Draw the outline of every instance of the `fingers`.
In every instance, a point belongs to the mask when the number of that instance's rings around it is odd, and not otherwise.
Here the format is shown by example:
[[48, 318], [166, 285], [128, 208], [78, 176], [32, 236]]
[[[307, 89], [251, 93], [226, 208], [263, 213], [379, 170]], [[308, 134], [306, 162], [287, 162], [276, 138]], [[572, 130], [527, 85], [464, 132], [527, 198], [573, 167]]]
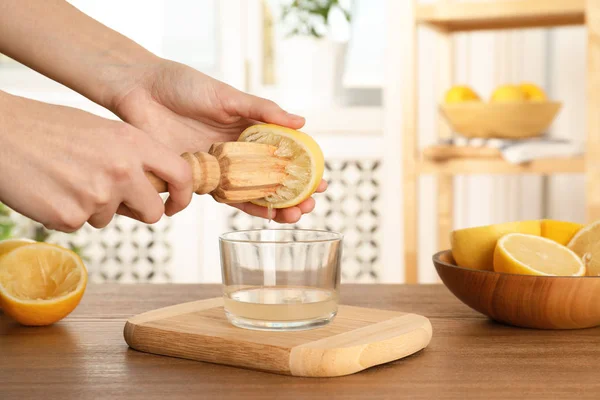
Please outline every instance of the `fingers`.
[[192, 173], [190, 165], [181, 156], [177, 155], [162, 145], [156, 143], [152, 150], [152, 156], [147, 159], [146, 168], [164, 181], [168, 183], [169, 197], [164, 207], [166, 216], [171, 216], [179, 212], [187, 207], [191, 201], [193, 195], [192, 178]]
[[297, 205], [297, 208], [299, 208], [303, 215], [311, 212], [314, 210], [316, 203], [313, 197], [309, 198], [303, 202]]
[[[303, 214], [309, 213], [313, 211], [316, 204], [314, 198], [310, 198], [296, 206], [284, 209], [273, 209], [271, 215], [271, 219], [279, 223], [290, 224], [298, 222]], [[268, 209], [251, 203], [241, 203], [237, 204], [228, 204], [250, 215], [257, 217], [268, 219]]]
[[235, 89], [231, 89], [235, 91], [229, 94], [226, 106], [228, 108], [227, 112], [231, 115], [238, 115], [245, 118], [284, 126], [295, 129], [298, 129], [304, 126], [305, 120], [303, 117], [289, 113], [284, 110], [272, 101], [242, 92]]
[[294, 206], [296, 207], [292, 207], [284, 209], [278, 209], [276, 215], [274, 219], [277, 223], [290, 224], [297, 223], [300, 219], [303, 213], [298, 206]]
[[132, 219], [139, 220], [139, 216], [131, 210], [130, 210], [128, 206], [122, 203], [118, 206], [116, 213], [120, 215], [125, 216]]
[[[242, 211], [243, 212], [253, 216], [268, 219], [269, 217], [268, 209], [266, 207], [262, 207], [251, 203], [237, 203], [235, 204], [229, 204], [229, 205]], [[272, 209], [271, 212], [271, 220], [276, 216], [276, 210]]]
[[88, 223], [95, 228], [100, 229], [106, 227], [112, 220], [114, 216], [115, 212], [118, 208], [118, 204], [111, 204], [103, 208], [98, 212], [94, 214], [88, 219]]
[[[128, 215], [142, 222], [150, 224], [158, 222], [165, 211], [165, 207], [160, 196], [141, 170], [130, 182], [130, 186], [126, 190], [122, 204], [129, 209]], [[117, 211], [123, 211], [121, 205]]]
[[[316, 205], [315, 200], [311, 197], [296, 206], [283, 209], [272, 209], [271, 219], [279, 223], [290, 224], [298, 222], [303, 214], [307, 214], [313, 211]], [[241, 203], [237, 204], [228, 204], [250, 215], [267, 219], [268, 217], [268, 209], [251, 203]], [[316, 190], [317, 193], [321, 193], [325, 191], [328, 185], [326, 181], [322, 180]]]
[[316, 190], [317, 193], [321, 193], [327, 190], [328, 185], [327, 181], [323, 180], [322, 179]]

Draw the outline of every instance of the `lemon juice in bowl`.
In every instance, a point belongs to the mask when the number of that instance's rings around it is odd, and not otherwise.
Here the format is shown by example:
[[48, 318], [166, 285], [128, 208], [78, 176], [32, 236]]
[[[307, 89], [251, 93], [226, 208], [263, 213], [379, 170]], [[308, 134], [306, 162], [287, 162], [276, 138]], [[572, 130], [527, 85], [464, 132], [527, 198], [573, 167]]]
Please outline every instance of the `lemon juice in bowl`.
[[263, 330], [300, 330], [314, 328], [325, 325], [333, 320], [337, 312], [339, 293], [342, 234], [316, 230], [286, 229], [258, 229], [254, 230], [230, 232], [220, 236], [220, 248], [223, 284], [224, 307], [227, 318], [234, 325], [245, 328]]

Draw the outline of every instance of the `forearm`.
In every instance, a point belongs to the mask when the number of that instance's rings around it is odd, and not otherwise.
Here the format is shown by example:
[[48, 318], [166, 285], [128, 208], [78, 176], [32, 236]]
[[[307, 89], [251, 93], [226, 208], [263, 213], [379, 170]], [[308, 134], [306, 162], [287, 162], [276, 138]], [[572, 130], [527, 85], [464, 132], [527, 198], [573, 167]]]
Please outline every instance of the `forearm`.
[[0, 5], [0, 52], [69, 87], [114, 112], [114, 105], [118, 98], [129, 91], [160, 59], [136, 43], [84, 14], [63, 0], [1, 0]]

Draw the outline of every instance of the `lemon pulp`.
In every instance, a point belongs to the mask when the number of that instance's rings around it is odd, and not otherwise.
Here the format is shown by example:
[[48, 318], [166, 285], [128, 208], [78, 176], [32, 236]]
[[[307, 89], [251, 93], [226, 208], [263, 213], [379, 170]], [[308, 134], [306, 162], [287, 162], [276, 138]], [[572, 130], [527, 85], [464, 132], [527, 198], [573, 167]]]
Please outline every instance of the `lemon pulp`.
[[498, 272], [531, 275], [564, 276], [581, 276], [585, 274], [585, 267], [582, 261], [574, 252], [550, 239], [528, 234], [512, 233], [504, 236], [499, 240], [494, 253], [494, 270]]
[[61, 247], [45, 243], [36, 243], [20, 247], [13, 250], [0, 259], [0, 303], [6, 314], [24, 325], [48, 325], [58, 321], [66, 316], [75, 309], [82, 297], [87, 283], [87, 271], [81, 259], [76, 253]]
[[324, 169], [324, 159], [322, 151], [314, 139], [303, 132], [272, 124], [250, 126], [240, 136], [239, 141], [250, 142], [272, 145], [276, 147], [275, 156], [285, 159], [289, 161], [285, 169], [287, 177], [275, 191], [261, 199], [251, 201], [262, 206], [269, 207], [269, 214], [272, 208], [284, 208], [296, 205], [305, 200], [313, 194], [321, 181]]

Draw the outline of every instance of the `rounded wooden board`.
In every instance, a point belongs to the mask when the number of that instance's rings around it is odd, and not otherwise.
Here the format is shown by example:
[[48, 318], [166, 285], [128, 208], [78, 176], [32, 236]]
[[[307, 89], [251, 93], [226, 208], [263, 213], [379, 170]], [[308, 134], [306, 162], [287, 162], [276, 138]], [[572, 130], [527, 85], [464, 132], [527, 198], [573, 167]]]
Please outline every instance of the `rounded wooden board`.
[[292, 332], [271, 332], [247, 330], [233, 326], [227, 320], [224, 314], [222, 297], [177, 305], [141, 314], [128, 320], [124, 329], [124, 337], [130, 347], [143, 352], [222, 364], [287, 375], [307, 377], [332, 377], [352, 374], [374, 366], [403, 358], [424, 349], [430, 342], [432, 335], [431, 323], [427, 318], [416, 314], [339, 305], [338, 314], [330, 324], [316, 329]]

